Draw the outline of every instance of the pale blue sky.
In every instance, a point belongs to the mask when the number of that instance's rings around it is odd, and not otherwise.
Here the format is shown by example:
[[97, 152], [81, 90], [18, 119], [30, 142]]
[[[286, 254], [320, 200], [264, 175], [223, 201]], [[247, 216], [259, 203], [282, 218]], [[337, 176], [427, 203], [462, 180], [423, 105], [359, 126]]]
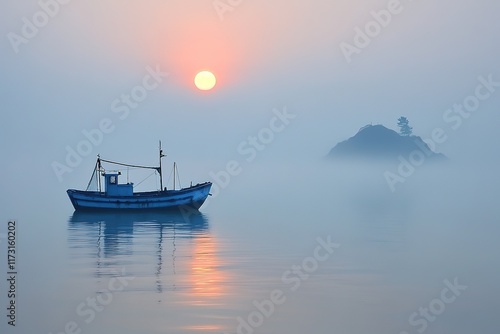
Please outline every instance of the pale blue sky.
[[[1, 64], [2, 119], [0, 151], [7, 162], [2, 165], [2, 174], [11, 176], [4, 186], [7, 192], [15, 193], [21, 176], [30, 169], [37, 173], [29, 178], [61, 195], [66, 188], [83, 187], [97, 154], [112, 158], [150, 163], [156, 161], [157, 140], [162, 139], [169, 158], [182, 162], [192, 179], [204, 181], [210, 171], [222, 168], [228, 160], [241, 158], [236, 150], [239, 144], [268, 125], [274, 108], [287, 107], [296, 117], [259, 156], [259, 160], [277, 163], [321, 159], [337, 141], [346, 139], [367, 123], [381, 123], [395, 129], [397, 116], [407, 115], [417, 134], [426, 138], [436, 126], [445, 129], [451, 138], [438, 149], [455, 159], [476, 159], [486, 157], [488, 161], [498, 163], [495, 133], [499, 124], [500, 90], [481, 104], [480, 108], [454, 132], [442, 119], [444, 111], [474, 93], [479, 77], [491, 74], [500, 82], [499, 3], [491, 0], [471, 1], [401, 1], [401, 12], [348, 64], [341, 51], [340, 42], [353, 43], [355, 27], [364, 28], [373, 18], [371, 12], [386, 9], [389, 1], [283, 1], [244, 1], [220, 18], [211, 1], [143, 1], [134, 4], [120, 1], [73, 1], [60, 7], [58, 13], [15, 53], [8, 36], [9, 32], [22, 35], [23, 17], [30, 19], [41, 9], [36, 1], [28, 0], [21, 3], [10, 1], [0, 4]], [[59, 183], [50, 166], [53, 161], [65, 162], [66, 146], [75, 147], [84, 137], [80, 131], [95, 128], [103, 118], [111, 119], [115, 127], [79, 166]], [[148, 66], [170, 73], [123, 121], [110, 108], [113, 101], [143, 82]], [[202, 94], [191, 85], [193, 73], [206, 68], [213, 69], [220, 81], [214, 91]], [[19, 202], [23, 196], [15, 195], [2, 203]]]

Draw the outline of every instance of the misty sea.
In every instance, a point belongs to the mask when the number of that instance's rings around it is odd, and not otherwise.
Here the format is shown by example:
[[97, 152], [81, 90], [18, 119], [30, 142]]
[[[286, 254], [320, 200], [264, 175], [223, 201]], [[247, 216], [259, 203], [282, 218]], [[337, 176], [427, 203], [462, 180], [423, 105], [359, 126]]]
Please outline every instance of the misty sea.
[[51, 207], [31, 208], [17, 218], [18, 278], [17, 320], [16, 333], [126, 333], [307, 333], [313, 327], [315, 333], [490, 333], [495, 334], [500, 272], [497, 237], [500, 229], [495, 218], [500, 216], [495, 201], [499, 182], [493, 183], [485, 174], [472, 177], [465, 168], [433, 167], [420, 170], [392, 193], [381, 174], [369, 168], [339, 168], [330, 164], [306, 165], [295, 168], [254, 164], [251, 173], [242, 173], [203, 206], [199, 213], [74, 213], [69, 201], [63, 198]]

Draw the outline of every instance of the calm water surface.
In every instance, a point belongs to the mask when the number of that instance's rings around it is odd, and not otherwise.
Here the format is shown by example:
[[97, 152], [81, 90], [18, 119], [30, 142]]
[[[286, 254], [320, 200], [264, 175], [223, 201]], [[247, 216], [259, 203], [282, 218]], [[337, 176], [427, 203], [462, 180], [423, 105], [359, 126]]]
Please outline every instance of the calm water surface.
[[[188, 217], [172, 213], [95, 214], [73, 212], [65, 197], [51, 206], [19, 213], [19, 271], [18, 326], [11, 328], [2, 321], [2, 333], [258, 333], [458, 333], [499, 333], [497, 320], [500, 277], [498, 235], [499, 237], [497, 199], [482, 194], [494, 194], [499, 182], [484, 183], [461, 176], [459, 185], [455, 174], [436, 181], [409, 180], [401, 190], [392, 194], [383, 182], [370, 182], [357, 178], [333, 178], [321, 170], [311, 179], [296, 178], [276, 172], [274, 178], [265, 177], [269, 171], [256, 165], [253, 175], [243, 175], [197, 213]], [[442, 293], [451, 283], [460, 286], [456, 293], [448, 289], [443, 302]], [[330, 240], [337, 245], [332, 254], [322, 245]], [[267, 184], [255, 183], [259, 172]]]

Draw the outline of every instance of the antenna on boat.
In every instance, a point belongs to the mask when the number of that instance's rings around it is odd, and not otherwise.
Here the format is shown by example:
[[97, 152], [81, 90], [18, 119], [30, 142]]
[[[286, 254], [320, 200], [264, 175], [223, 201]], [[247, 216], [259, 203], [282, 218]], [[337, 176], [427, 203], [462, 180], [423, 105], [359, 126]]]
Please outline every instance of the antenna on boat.
[[159, 142], [159, 165], [160, 183], [160, 190], [163, 190], [162, 170], [162, 160], [161, 160], [165, 155], [164, 156], [163, 151], [161, 145], [161, 139]]
[[176, 162], [174, 162], [173, 169], [173, 179], [174, 189], [175, 191], [176, 181], [178, 181], [178, 186], [179, 184], [180, 189], [182, 189], [182, 187], [179, 175], [178, 168]]

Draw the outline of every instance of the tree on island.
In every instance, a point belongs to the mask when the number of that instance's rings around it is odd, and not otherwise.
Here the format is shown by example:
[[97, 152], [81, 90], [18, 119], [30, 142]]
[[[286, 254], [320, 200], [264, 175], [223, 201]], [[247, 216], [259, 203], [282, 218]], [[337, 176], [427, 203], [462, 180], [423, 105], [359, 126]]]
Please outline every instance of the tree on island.
[[400, 134], [403, 136], [408, 136], [412, 135], [412, 132], [413, 128], [409, 126], [409, 122], [407, 118], [403, 116], [402, 116], [398, 119], [398, 123], [397, 124], [400, 129]]

